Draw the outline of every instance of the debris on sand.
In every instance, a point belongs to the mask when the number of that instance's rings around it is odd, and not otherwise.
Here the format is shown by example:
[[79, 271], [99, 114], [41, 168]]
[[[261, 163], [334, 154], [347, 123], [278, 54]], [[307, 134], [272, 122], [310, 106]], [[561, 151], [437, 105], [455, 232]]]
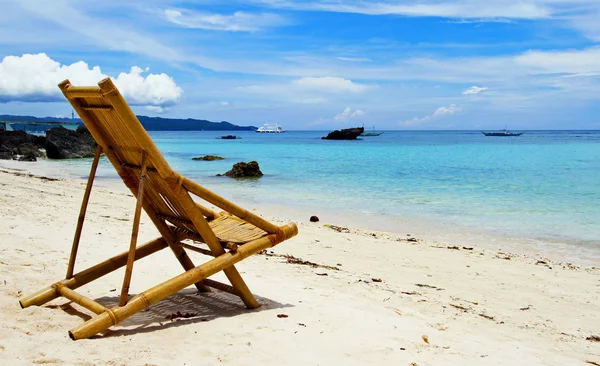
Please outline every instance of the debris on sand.
[[273, 253], [265, 254], [268, 256], [275, 256], [285, 258], [287, 263], [294, 264], [305, 265], [310, 266], [314, 268], [322, 268], [326, 269], [339, 271], [340, 269], [338, 267], [326, 265], [323, 265], [301, 259], [301, 258], [294, 257], [293, 255], [285, 254], [282, 255]]
[[435, 289], [442, 292], [443, 288], [438, 288], [438, 287], [426, 284], [415, 284], [416, 286], [424, 288], [428, 288]]
[[335, 225], [326, 224], [323, 226], [329, 228], [338, 232], [347, 233], [351, 232], [350, 231], [348, 228], [344, 227], [337, 226]]
[[496, 319], [492, 316], [490, 316], [483, 313], [482, 313], [478, 314], [478, 315], [487, 319], [490, 320], [494, 321]]
[[196, 313], [187, 313], [183, 314], [179, 311], [176, 312], [178, 313], [173, 313], [165, 317], [165, 319], [167, 319], [171, 321], [182, 318], [190, 318], [198, 316], [198, 314]]

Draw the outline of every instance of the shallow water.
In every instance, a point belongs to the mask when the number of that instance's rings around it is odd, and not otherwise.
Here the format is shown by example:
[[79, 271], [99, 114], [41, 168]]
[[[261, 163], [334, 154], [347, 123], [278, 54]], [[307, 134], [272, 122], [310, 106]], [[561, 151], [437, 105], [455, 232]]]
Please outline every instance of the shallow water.
[[[268, 206], [273, 213], [304, 221], [311, 215], [318, 215], [323, 221], [397, 232], [440, 233], [440, 237], [450, 237], [456, 240], [487, 242], [491, 248], [513, 246], [528, 252], [557, 253], [566, 258], [600, 265], [600, 131], [533, 131], [518, 137], [486, 137], [478, 131], [417, 132], [387, 131], [379, 137], [365, 137], [356, 141], [328, 141], [319, 139], [326, 131], [291, 131], [281, 134], [259, 134], [251, 132], [235, 132], [243, 139], [231, 140], [215, 139], [224, 132], [149, 132], [173, 168], [222, 195], [257, 207]], [[236, 180], [215, 175], [227, 171], [234, 162], [257, 160], [265, 176], [254, 180]], [[89, 169], [90, 159], [60, 162], [63, 175], [86, 176]], [[117, 179], [116, 174], [104, 160], [98, 172], [101, 179]], [[192, 157], [206, 154], [218, 155], [228, 159], [223, 161], [191, 161]]]

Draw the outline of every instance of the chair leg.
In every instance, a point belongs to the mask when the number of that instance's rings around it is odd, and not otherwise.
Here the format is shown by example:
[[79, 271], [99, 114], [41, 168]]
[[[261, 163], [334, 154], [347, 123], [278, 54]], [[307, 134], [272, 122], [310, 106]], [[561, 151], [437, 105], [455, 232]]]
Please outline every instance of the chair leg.
[[243, 279], [235, 267], [232, 264], [230, 267], [223, 270], [232, 285], [239, 293], [240, 298], [248, 309], [253, 309], [257, 308], [261, 306], [250, 291], [248, 287]]
[[87, 208], [99, 160], [102, 152], [102, 146], [98, 144], [88, 179], [81, 207], [75, 234], [74, 237], [66, 275], [66, 279], [70, 279], [73, 275], [75, 262], [84, 222]]
[[[174, 193], [179, 197], [180, 203], [183, 207], [191, 221], [210, 249], [215, 256], [222, 256], [225, 252], [216, 236], [203, 215], [191, 197], [188, 191], [179, 187], [179, 189], [174, 189]], [[254, 297], [239, 273], [232, 264], [231, 266], [226, 266], [223, 270], [232, 285], [239, 293], [242, 300], [248, 309], [253, 309], [261, 306]]]
[[129, 252], [123, 284], [120, 297], [119, 306], [124, 306], [127, 302], [130, 283], [132, 275], [136, 247], [140, 221], [144, 191], [144, 184], [146, 176], [147, 164], [147, 154], [145, 150], [142, 150], [142, 168], [140, 178], [134, 217]]

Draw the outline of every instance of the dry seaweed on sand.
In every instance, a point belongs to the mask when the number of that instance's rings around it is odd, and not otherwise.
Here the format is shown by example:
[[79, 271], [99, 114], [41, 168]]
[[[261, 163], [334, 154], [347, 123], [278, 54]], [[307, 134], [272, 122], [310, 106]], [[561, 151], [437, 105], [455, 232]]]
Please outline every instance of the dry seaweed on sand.
[[183, 314], [179, 311], [176, 312], [178, 313], [173, 313], [165, 317], [165, 319], [172, 321], [177, 320], [175, 319], [186, 318], [184, 319], [195, 317], [199, 315], [196, 313], [187, 313]]
[[43, 176], [36, 175], [29, 173], [10, 171], [2, 169], [0, 172], [22, 177], [29, 177], [38, 179], [46, 181], [59, 181], [60, 179]]
[[478, 315], [489, 320], [494, 320], [496, 319], [492, 316], [487, 315], [483, 313], [482, 313], [478, 314]]
[[451, 306], [462, 311], [467, 312], [468, 312], [469, 309], [460, 305], [452, 304], [449, 305]]
[[337, 226], [335, 225], [326, 224], [323, 226], [329, 228], [338, 232], [347, 233], [351, 232], [350, 231], [348, 228], [344, 227]]
[[314, 268], [323, 268], [333, 270], [338, 270], [340, 269], [334, 266], [323, 265], [308, 261], [295, 257], [291, 255], [286, 254], [281, 256], [286, 259], [287, 263], [294, 264], [306, 265], [310, 266]]
[[439, 291], [443, 290], [443, 288], [440, 288], [432, 285], [424, 284], [415, 284], [416, 286], [424, 288], [428, 288], [435, 289]]
[[277, 254], [273, 252], [269, 253], [265, 250], [258, 253], [263, 254], [267, 256], [273, 256], [278, 257], [285, 258], [287, 263], [294, 264], [305, 265], [310, 266], [314, 268], [322, 268], [326, 269], [339, 271], [340, 269], [335, 266], [324, 265], [308, 261], [301, 259], [289, 254]]
[[401, 291], [402, 294], [409, 295], [421, 295], [421, 294], [415, 291]]

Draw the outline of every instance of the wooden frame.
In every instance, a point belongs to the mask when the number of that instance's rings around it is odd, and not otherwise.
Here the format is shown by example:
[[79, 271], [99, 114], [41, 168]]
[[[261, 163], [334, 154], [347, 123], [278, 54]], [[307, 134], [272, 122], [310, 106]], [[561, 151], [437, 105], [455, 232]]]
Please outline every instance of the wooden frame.
[[[211, 287], [237, 295], [249, 309], [260, 306], [248, 288], [234, 264], [260, 251], [278, 244], [296, 235], [298, 230], [294, 223], [278, 226], [230, 202], [172, 170], [110, 79], [104, 79], [95, 87], [74, 87], [67, 79], [58, 85], [98, 144], [85, 192], [75, 233], [65, 279], [22, 299], [19, 304], [24, 308], [35, 305], [39, 306], [58, 297], [64, 297], [98, 314], [68, 333], [73, 340], [87, 338], [104, 331], [149, 306], [193, 284], [203, 293]], [[74, 275], [75, 262], [95, 174], [101, 153], [105, 155], [136, 198], [132, 231], [129, 250]], [[167, 247], [170, 248], [182, 266], [185, 272], [130, 298], [128, 292], [132, 278], [134, 262]], [[94, 300], [77, 293], [75, 289], [125, 266], [125, 273], [118, 306], [108, 309]], [[142, 209], [160, 232], [160, 237], [141, 246], [136, 245]], [[196, 267], [187, 254], [185, 248], [208, 255], [212, 259]], [[197, 203], [191, 196], [193, 195], [220, 208], [225, 212], [217, 213]], [[220, 271], [224, 272], [232, 286], [207, 278]], [[209, 246], [207, 250], [181, 242], [185, 239], [201, 240]]]

